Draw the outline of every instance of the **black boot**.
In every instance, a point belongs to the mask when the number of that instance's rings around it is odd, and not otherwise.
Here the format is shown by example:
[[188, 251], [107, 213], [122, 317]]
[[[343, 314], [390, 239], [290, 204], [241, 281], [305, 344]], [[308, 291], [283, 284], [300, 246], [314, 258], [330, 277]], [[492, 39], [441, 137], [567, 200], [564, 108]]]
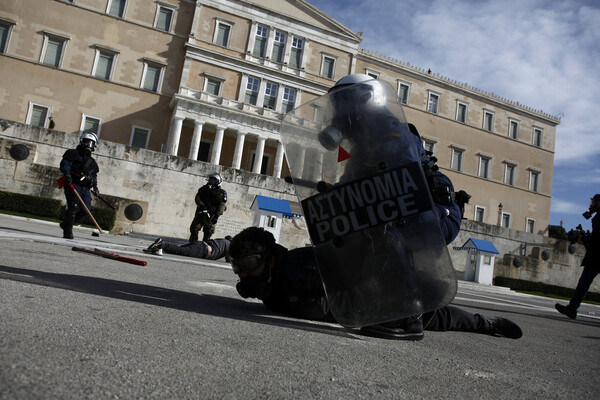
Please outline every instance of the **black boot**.
[[363, 327], [359, 330], [363, 335], [387, 339], [418, 341], [424, 338], [423, 329], [422, 316], [418, 315], [386, 323]]
[[198, 241], [198, 230], [192, 230], [190, 235], [189, 240], [190, 243], [194, 243]]
[[556, 303], [555, 306], [556, 310], [560, 313], [565, 315], [571, 319], [576, 319], [577, 315], [577, 311], [571, 308], [569, 305], [565, 306], [558, 303]]
[[72, 228], [73, 228], [73, 219], [67, 216], [64, 221], [59, 224], [59, 225], [63, 231], [63, 238], [68, 239], [74, 239]]
[[489, 320], [490, 326], [490, 333], [491, 335], [507, 337], [508, 338], [517, 339], [522, 337], [522, 331], [520, 327], [516, 324], [508, 319], [498, 317], [493, 319]]

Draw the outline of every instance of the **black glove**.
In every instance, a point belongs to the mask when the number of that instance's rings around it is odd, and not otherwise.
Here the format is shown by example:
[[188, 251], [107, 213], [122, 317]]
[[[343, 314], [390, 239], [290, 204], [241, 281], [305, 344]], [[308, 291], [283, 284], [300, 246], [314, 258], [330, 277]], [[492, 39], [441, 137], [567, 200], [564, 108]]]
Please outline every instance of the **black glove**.
[[211, 222], [213, 225], [217, 223], [218, 219], [218, 217], [214, 216], [216, 217], [212, 217]]
[[72, 176], [69, 174], [65, 175], [64, 174], [65, 179], [65, 183], [68, 187], [69, 186], [72, 184]]
[[429, 188], [434, 202], [441, 205], [446, 206], [450, 205], [454, 200], [455, 193], [451, 191], [450, 186], [439, 181], [437, 178], [433, 177], [432, 181], [433, 181], [432, 185]]
[[100, 193], [98, 188], [96, 184], [94, 184], [91, 191], [92, 191], [92, 192], [95, 196], [99, 196]]

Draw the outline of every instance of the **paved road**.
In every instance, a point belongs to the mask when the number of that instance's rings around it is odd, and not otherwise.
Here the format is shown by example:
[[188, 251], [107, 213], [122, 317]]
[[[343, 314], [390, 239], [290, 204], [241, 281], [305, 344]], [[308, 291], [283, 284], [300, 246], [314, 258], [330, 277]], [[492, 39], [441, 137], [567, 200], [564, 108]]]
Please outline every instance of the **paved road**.
[[[461, 282], [454, 303], [471, 311], [510, 318], [523, 326], [524, 338], [517, 340], [456, 332], [427, 332], [422, 342], [387, 341], [358, 335], [337, 325], [298, 320], [271, 314], [258, 302], [241, 300], [235, 290], [236, 278], [225, 263], [166, 256], [150, 256], [140, 252], [152, 239], [142, 235], [104, 235], [92, 238], [90, 230], [75, 229], [76, 240], [63, 240], [58, 225], [0, 215], [0, 399], [289, 399], [339, 399], [358, 398], [413, 399], [599, 399], [598, 347], [600, 336], [600, 307], [585, 305], [576, 321], [572, 321], [554, 311], [554, 300]], [[95, 247], [149, 262], [143, 267], [70, 250], [72, 246]]]

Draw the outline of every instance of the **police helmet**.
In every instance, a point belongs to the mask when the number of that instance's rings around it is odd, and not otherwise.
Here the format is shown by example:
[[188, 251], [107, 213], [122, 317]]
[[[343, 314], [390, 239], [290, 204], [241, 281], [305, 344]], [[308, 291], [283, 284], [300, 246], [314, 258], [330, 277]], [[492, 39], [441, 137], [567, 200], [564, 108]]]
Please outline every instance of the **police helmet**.
[[80, 144], [88, 148], [92, 151], [94, 151], [98, 138], [96, 134], [91, 132], [86, 132], [81, 135], [80, 140]]
[[221, 186], [222, 180], [221, 176], [217, 173], [211, 173], [207, 179], [208, 185], [214, 188], [217, 187]]
[[351, 74], [340, 79], [328, 92], [331, 109], [332, 119], [329, 127], [325, 128], [319, 135], [319, 140], [324, 147], [330, 150], [335, 149], [345, 137], [356, 143], [370, 140], [370, 132], [375, 131], [381, 118], [390, 114], [387, 105], [388, 101], [397, 102], [397, 95], [393, 87], [388, 83], [374, 78], [365, 74]]
[[370, 112], [375, 111], [381, 107], [385, 107], [390, 90], [395, 95], [395, 92], [388, 83], [384, 82], [365, 74], [351, 74], [340, 79], [336, 83], [328, 92], [331, 96], [333, 106], [336, 112], [348, 113], [365, 112]]

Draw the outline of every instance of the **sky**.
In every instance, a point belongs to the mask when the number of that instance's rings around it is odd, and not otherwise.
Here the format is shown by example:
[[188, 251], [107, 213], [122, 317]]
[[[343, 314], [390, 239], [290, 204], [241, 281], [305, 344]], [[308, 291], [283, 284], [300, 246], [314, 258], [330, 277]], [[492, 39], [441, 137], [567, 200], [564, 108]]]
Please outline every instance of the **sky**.
[[590, 0], [306, 0], [311, 4], [354, 32], [363, 32], [363, 40], [359, 47], [426, 69], [443, 76], [561, 118], [561, 123], [557, 126], [550, 217], [550, 225], [558, 225], [562, 222], [567, 231], [581, 224], [584, 229], [591, 230], [591, 222], [580, 215], [589, 208], [589, 199], [596, 193], [600, 193], [600, 104], [596, 104], [593, 99], [600, 94], [600, 1]]

